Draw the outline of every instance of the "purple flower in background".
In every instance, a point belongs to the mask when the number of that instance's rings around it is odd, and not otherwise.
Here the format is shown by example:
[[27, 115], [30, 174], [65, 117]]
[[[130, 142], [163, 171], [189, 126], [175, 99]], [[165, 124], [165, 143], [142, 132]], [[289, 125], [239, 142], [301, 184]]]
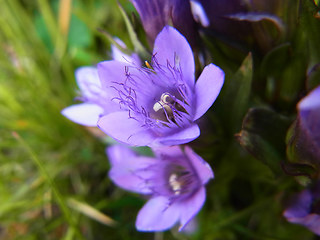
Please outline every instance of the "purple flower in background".
[[157, 36], [162, 29], [167, 25], [172, 23], [174, 27], [184, 35], [192, 46], [194, 46], [198, 35], [195, 22], [192, 15], [189, 0], [147, 0], [149, 1], [141, 0], [130, 0], [134, 5], [136, 9], [139, 14], [145, 31], [152, 46]]
[[136, 228], [141, 231], [161, 231], [169, 229], [179, 221], [181, 231], [188, 223], [200, 210], [204, 203], [206, 195], [204, 186], [214, 175], [209, 165], [189, 147], [185, 147], [183, 152], [178, 146], [168, 147], [164, 147], [154, 151], [155, 157], [140, 156], [130, 149], [119, 145], [115, 145], [106, 149], [111, 163], [111, 168], [109, 175], [112, 181], [120, 187], [133, 192], [150, 195], [150, 199], [139, 212], [136, 221]]
[[[112, 110], [112, 104], [107, 106], [104, 100], [106, 98], [106, 94], [102, 89], [100, 81], [98, 74], [97, 68], [92, 66], [78, 68], [75, 72], [75, 75], [77, 83], [80, 89], [80, 94], [81, 96], [77, 98], [83, 102], [78, 104], [72, 105], [62, 110], [62, 114], [66, 117], [72, 121], [85, 126], [93, 127], [97, 127], [97, 123], [100, 116], [107, 113]], [[141, 64], [139, 59], [137, 55], [133, 54], [130, 56], [123, 53], [115, 46], [113, 45], [111, 46], [112, 56], [114, 60], [116, 60], [126, 62], [126, 63]], [[119, 39], [115, 39], [121, 47], [126, 48], [125, 44]], [[113, 107], [118, 107], [115, 103]]]
[[313, 188], [304, 190], [298, 194], [292, 197], [291, 201], [288, 207], [283, 214], [289, 222], [302, 225], [306, 227], [311, 231], [316, 234], [320, 236], [320, 181]]
[[299, 102], [297, 106], [298, 114], [296, 122], [292, 125], [292, 131], [289, 131], [290, 137], [288, 137], [288, 159], [292, 162], [296, 162], [313, 166], [316, 169], [320, 169], [320, 86], [318, 86]]
[[[252, 0], [248, 1], [244, 0], [230, 0], [226, 1], [216, 0], [192, 0], [193, 2], [197, 2], [204, 10], [206, 15], [201, 12], [199, 20], [208, 18], [205, 23], [209, 22], [209, 24], [201, 24], [205, 27], [209, 27], [206, 32], [227, 42], [235, 47], [237, 47], [247, 51], [254, 50], [258, 50], [265, 53], [274, 47], [278, 41], [281, 34], [291, 29], [288, 25], [296, 24], [296, 20], [294, 15], [290, 8], [298, 7], [299, 1], [279, 0], [271, 0], [267, 1], [263, 0]], [[284, 31], [283, 27], [287, 27], [285, 31]], [[277, 35], [273, 34], [278, 31]], [[199, 6], [197, 9], [201, 9]], [[288, 21], [294, 19], [294, 21]]]
[[81, 97], [78, 97], [79, 100], [83, 101], [83, 103], [72, 105], [62, 110], [62, 114], [69, 119], [79, 124], [92, 127], [96, 126], [100, 115], [104, 114], [104, 104], [103, 100], [105, 96], [104, 92], [102, 90], [96, 67], [82, 67], [77, 69], [75, 73], [77, 83], [80, 89]]
[[309, 145], [308, 147], [310, 151], [312, 151], [316, 159], [318, 159], [320, 166], [320, 86], [319, 86], [311, 92], [304, 98], [300, 101], [298, 105], [298, 109], [299, 115], [298, 114], [300, 129], [304, 132], [306, 140]]
[[166, 26], [158, 36], [155, 42], [152, 63], [147, 63], [147, 68], [140, 67], [117, 61], [105, 61], [98, 64], [98, 71], [104, 92], [106, 94], [105, 103], [114, 106], [114, 102], [118, 104], [118, 110], [104, 116], [100, 118], [98, 125], [106, 134], [121, 142], [136, 146], [167, 145], [176, 145], [191, 141], [199, 136], [200, 132], [199, 128], [195, 121], [203, 115], [212, 105], [219, 93], [224, 81], [224, 74], [222, 70], [213, 64], [206, 66], [195, 84], [195, 68], [192, 50], [184, 37], [172, 27]]

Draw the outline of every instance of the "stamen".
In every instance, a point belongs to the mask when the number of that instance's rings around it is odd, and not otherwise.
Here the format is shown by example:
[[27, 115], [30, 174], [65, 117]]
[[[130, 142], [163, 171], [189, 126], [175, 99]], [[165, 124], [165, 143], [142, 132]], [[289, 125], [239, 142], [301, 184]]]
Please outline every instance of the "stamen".
[[179, 195], [181, 192], [182, 187], [180, 182], [178, 180], [178, 175], [174, 173], [170, 175], [169, 180], [169, 184], [175, 195]]
[[[162, 120], [166, 120], [175, 124], [179, 126], [179, 121], [183, 121], [183, 117], [181, 113], [183, 113], [188, 114], [187, 110], [186, 110], [182, 101], [178, 99], [173, 95], [170, 95], [172, 94], [166, 92], [161, 95], [160, 100], [161, 101], [158, 101], [154, 104], [153, 109], [156, 113], [160, 113], [159, 114], [156, 118]], [[162, 110], [163, 112], [160, 111]], [[162, 115], [164, 114], [165, 116]]]
[[145, 65], [148, 67], [146, 68], [153, 69], [151, 65], [150, 65], [148, 61], [145, 61]]

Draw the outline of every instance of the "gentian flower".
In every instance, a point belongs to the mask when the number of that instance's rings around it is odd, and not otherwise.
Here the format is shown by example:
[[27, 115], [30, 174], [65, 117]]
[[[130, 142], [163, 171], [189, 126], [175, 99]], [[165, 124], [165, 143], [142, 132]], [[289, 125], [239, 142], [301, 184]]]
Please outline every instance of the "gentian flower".
[[108, 148], [107, 152], [111, 165], [109, 176], [114, 183], [120, 187], [133, 192], [149, 195], [150, 199], [139, 212], [136, 221], [136, 228], [141, 231], [161, 231], [169, 229], [179, 221], [181, 231], [200, 210], [204, 203], [206, 195], [204, 186], [214, 175], [209, 165], [189, 147], [185, 147], [183, 152], [178, 146], [160, 148], [154, 151], [155, 157], [140, 156], [130, 149], [120, 145], [115, 145]]
[[318, 86], [299, 102], [297, 106], [298, 113], [296, 122], [289, 133], [293, 135], [287, 138], [290, 138], [288, 145], [288, 157], [290, 161], [310, 165], [319, 170], [320, 168], [320, 86]]
[[284, 216], [289, 222], [302, 225], [304, 226], [314, 233], [320, 236], [320, 181], [314, 187], [310, 189], [306, 189], [292, 197], [291, 201], [288, 207], [283, 214]]
[[103, 100], [105, 96], [104, 92], [102, 90], [96, 67], [89, 66], [87, 67], [81, 67], [75, 71], [76, 80], [81, 92], [81, 97], [77, 98], [83, 102], [83, 103], [72, 105], [62, 110], [62, 114], [66, 117], [72, 121], [82, 125], [92, 127], [96, 127], [100, 115], [104, 114], [104, 105]]
[[149, 41], [152, 46], [160, 31], [167, 25], [171, 24], [187, 38], [191, 46], [195, 46], [196, 41], [198, 34], [195, 22], [193, 18], [190, 6], [189, 0], [147, 0], [149, 1], [141, 0], [129, 0], [132, 2], [140, 16], [142, 23], [144, 29], [148, 37]]
[[309, 147], [310, 151], [312, 151], [318, 160], [320, 165], [320, 86], [319, 86], [311, 92], [304, 98], [298, 103], [299, 120], [301, 131], [304, 131], [304, 133], [308, 139]]
[[199, 126], [194, 122], [203, 115], [214, 102], [219, 93], [224, 81], [224, 74], [222, 70], [213, 64], [206, 66], [195, 84], [194, 60], [192, 51], [186, 39], [174, 28], [166, 26], [156, 39], [151, 63], [146, 63], [147, 67], [140, 67], [117, 61], [105, 61], [98, 64], [98, 71], [103, 90], [106, 95], [105, 105], [118, 103], [118, 110], [101, 117], [98, 123], [99, 128], [107, 134], [117, 140], [124, 143], [137, 146], [174, 145], [185, 143], [197, 138], [200, 133]]
[[[298, 1], [291, 1], [285, 0], [281, 1], [277, 0], [271, 0], [267, 1], [263, 0], [253, 0], [249, 1], [241, 0], [230, 0], [226, 1], [216, 0], [192, 0], [201, 4], [209, 20], [208, 28], [206, 32], [227, 42], [235, 47], [237, 47], [247, 51], [257, 50], [263, 53], [265, 53], [276, 46], [282, 36], [280, 37], [281, 34], [285, 34], [292, 28], [288, 25], [294, 25], [296, 21], [287, 21], [295, 19], [296, 9], [298, 6]], [[274, 32], [278, 32], [277, 36]]]
[[[106, 96], [101, 86], [100, 80], [98, 74], [97, 68], [93, 66], [79, 67], [75, 72], [76, 81], [80, 89], [80, 94], [81, 96], [77, 98], [83, 102], [78, 104], [72, 105], [62, 110], [62, 114], [66, 117], [72, 121], [85, 126], [93, 127], [97, 127], [97, 123], [100, 116], [107, 113], [112, 109], [113, 104], [109, 104], [107, 108], [104, 100]], [[141, 64], [139, 58], [135, 53], [130, 56], [120, 51], [115, 45], [111, 45], [111, 51], [113, 60], [122, 61], [128, 63], [137, 64]], [[126, 48], [125, 44], [119, 39], [115, 39], [121, 47]], [[118, 106], [114, 104], [114, 108]]]

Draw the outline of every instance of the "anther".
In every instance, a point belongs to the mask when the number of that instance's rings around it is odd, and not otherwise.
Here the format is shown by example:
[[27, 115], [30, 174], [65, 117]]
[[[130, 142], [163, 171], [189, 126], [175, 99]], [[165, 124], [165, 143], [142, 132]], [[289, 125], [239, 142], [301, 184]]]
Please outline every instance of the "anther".
[[153, 69], [151, 65], [150, 65], [148, 61], [145, 61], [145, 64], [147, 68], [152, 69]]
[[174, 173], [170, 175], [169, 180], [169, 184], [175, 195], [179, 195], [181, 192], [181, 184], [178, 180], [178, 175]]

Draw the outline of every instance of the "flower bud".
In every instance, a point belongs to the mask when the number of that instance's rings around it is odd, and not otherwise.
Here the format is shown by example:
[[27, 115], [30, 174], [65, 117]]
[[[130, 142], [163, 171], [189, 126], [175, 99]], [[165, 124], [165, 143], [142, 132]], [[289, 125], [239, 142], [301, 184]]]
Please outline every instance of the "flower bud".
[[310, 165], [318, 170], [320, 167], [320, 85], [318, 87], [301, 100], [298, 104], [298, 114], [296, 122], [289, 133], [288, 142], [288, 152], [287, 150], [289, 160], [293, 162], [301, 163]]
[[289, 18], [294, 18], [296, 15], [296, 9], [297, 1], [291, 2], [290, 3], [286, 0], [274, 0], [266, 1], [256, 0], [252, 1], [238, 0], [218, 1], [220, 0], [198, 0], [202, 5], [210, 21], [209, 29], [209, 34], [219, 38], [235, 46], [240, 46], [244, 50], [248, 51], [255, 50], [265, 53], [275, 46], [280, 39], [286, 33], [286, 29]]
[[132, 2], [139, 14], [145, 31], [147, 35], [149, 41], [152, 46], [154, 41], [164, 26], [173, 24], [173, 28], [174, 27], [186, 37], [191, 46], [195, 46], [197, 36], [196, 25], [191, 12], [190, 3], [188, 0], [147, 0], [149, 1], [141, 0], [129, 0]]

